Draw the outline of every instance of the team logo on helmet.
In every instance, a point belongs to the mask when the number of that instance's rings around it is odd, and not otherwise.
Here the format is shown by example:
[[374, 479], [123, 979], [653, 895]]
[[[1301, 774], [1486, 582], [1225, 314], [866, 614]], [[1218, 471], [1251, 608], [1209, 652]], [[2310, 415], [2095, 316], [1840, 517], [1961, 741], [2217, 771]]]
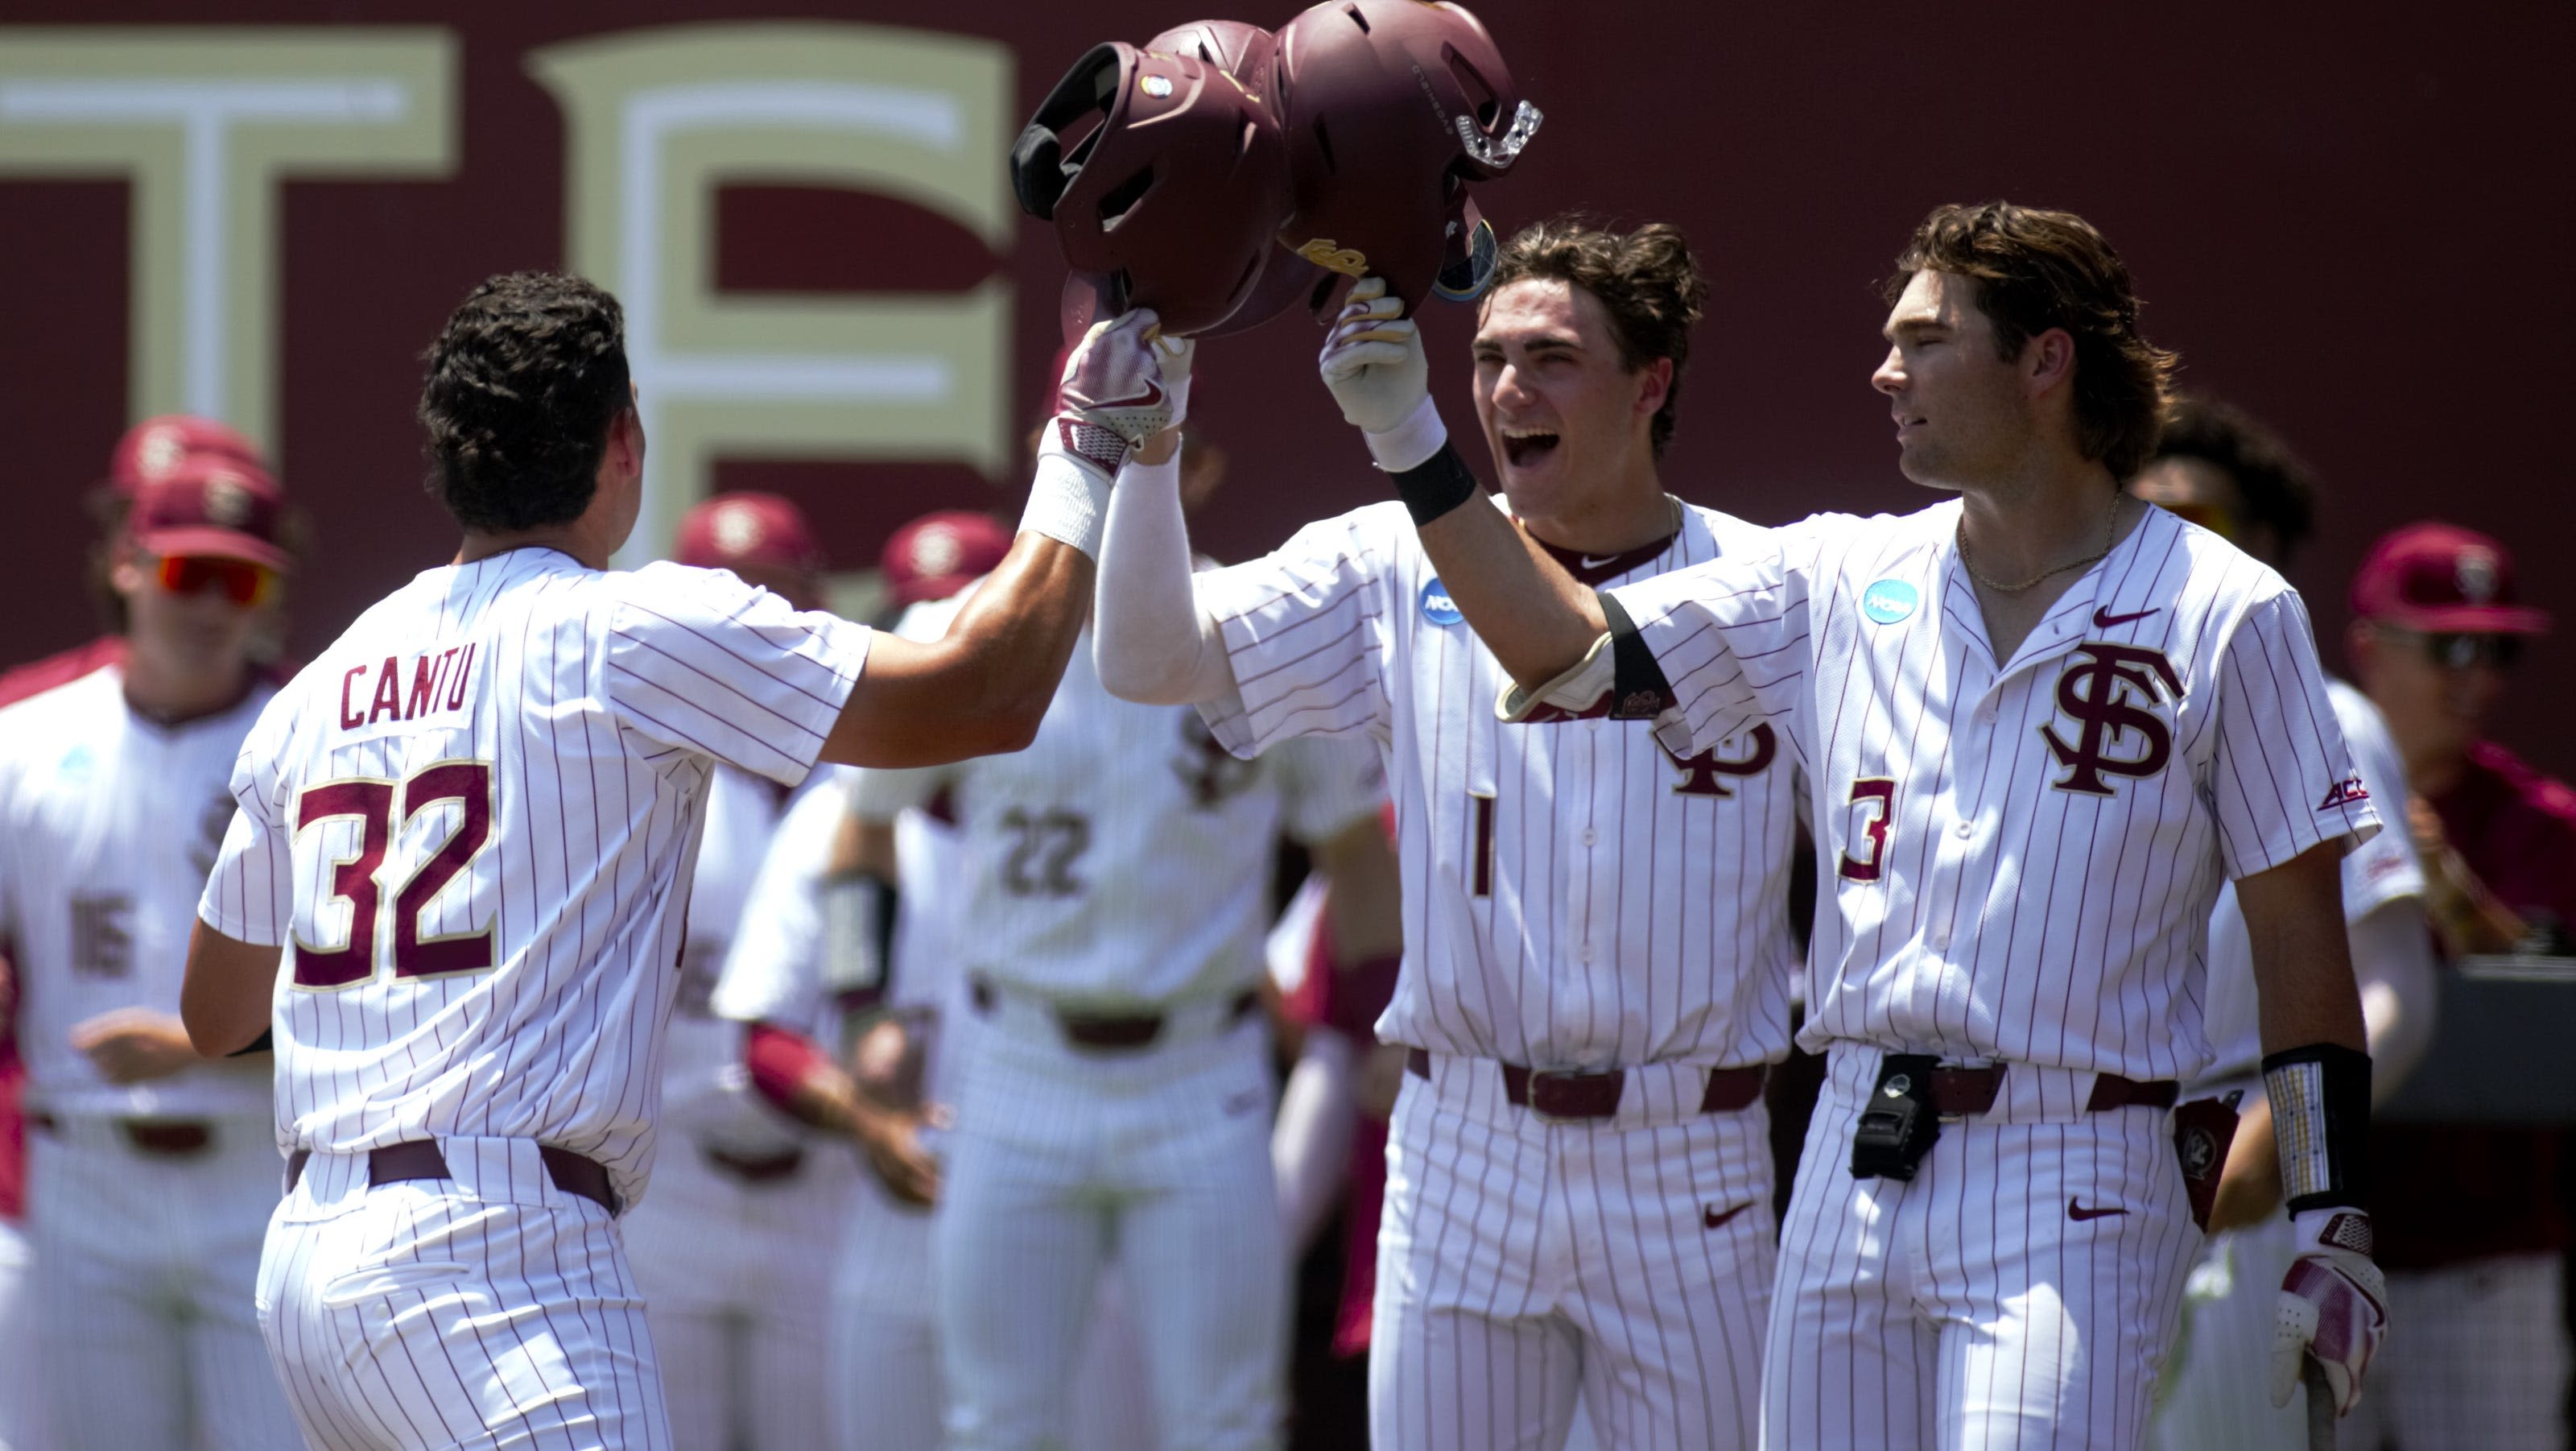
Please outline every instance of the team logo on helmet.
[[206, 517], [213, 523], [224, 528], [239, 528], [248, 521], [253, 509], [253, 500], [248, 485], [238, 476], [226, 473], [216, 473], [209, 476], [204, 491], [204, 506]]
[[963, 562], [964, 546], [956, 531], [948, 525], [940, 524], [924, 528], [913, 540], [911, 548], [911, 564], [917, 576], [928, 578], [945, 576], [956, 572]]
[[185, 457], [186, 449], [184, 441], [176, 428], [163, 427], [152, 430], [138, 443], [134, 459], [134, 469], [137, 476], [148, 481], [157, 480], [171, 473]]
[[1358, 250], [1338, 247], [1332, 238], [1311, 238], [1296, 249], [1298, 255], [1308, 261], [1327, 270], [1356, 278], [1365, 276], [1368, 270], [1366, 256]]
[[735, 504], [719, 509], [711, 522], [714, 541], [721, 550], [732, 556], [749, 552], [761, 543], [764, 532], [763, 523], [757, 510], [743, 504]]
[[2464, 601], [2481, 606], [2491, 603], [2495, 597], [2499, 579], [2499, 562], [2493, 551], [2473, 546], [2460, 551], [2455, 567], [2456, 581]]

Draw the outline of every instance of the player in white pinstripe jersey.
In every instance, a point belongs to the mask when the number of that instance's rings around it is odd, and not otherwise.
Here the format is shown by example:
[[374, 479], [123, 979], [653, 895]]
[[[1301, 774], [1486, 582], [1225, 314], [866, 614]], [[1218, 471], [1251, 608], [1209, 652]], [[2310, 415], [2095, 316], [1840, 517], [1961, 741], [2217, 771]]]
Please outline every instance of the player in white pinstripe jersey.
[[1376, 818], [1384, 797], [1379, 762], [1365, 747], [1301, 742], [1247, 764], [1220, 748], [1194, 710], [1134, 705], [1111, 697], [1085, 658], [1073, 664], [1029, 749], [931, 771], [862, 774], [855, 809], [878, 820], [952, 789], [967, 868], [958, 948], [978, 1020], [959, 1087], [941, 1204], [931, 1233], [940, 1348], [949, 1384], [948, 1443], [959, 1451], [1025, 1451], [1062, 1443], [1074, 1370], [1104, 1264], [1114, 1261], [1126, 1287], [1164, 1445], [1217, 1451], [1279, 1444], [1288, 1323], [1286, 1254], [1269, 1154], [1271, 1081], [1259, 995], [1273, 851], [1282, 830], [1308, 845], [1335, 881], [1391, 870]]
[[[1139, 469], [1114, 503], [1099, 606], [1103, 674], [1131, 698], [1197, 701], [1225, 744], [1244, 755], [1307, 733], [1374, 739], [1388, 757], [1404, 886], [1404, 965], [1378, 1035], [1414, 1050], [1392, 1124], [1370, 1362], [1373, 1441], [1383, 1448], [1559, 1447], [1577, 1399], [1610, 1445], [1750, 1446], [1774, 1243], [1762, 1069], [1789, 1045], [1787, 880], [1800, 810], [1789, 761], [1768, 725], [1668, 754], [1642, 726], [1593, 721], [1560, 733], [1500, 727], [1488, 701], [1509, 679], [1465, 627], [1397, 505], [1374, 506], [1309, 527], [1267, 558], [1191, 580], [1170, 485]], [[1474, 346], [1477, 407], [1511, 509], [1566, 567], [1596, 581], [1633, 580], [1759, 548], [1760, 530], [1666, 495], [1656, 466], [1704, 289], [1678, 231], [1661, 225], [1618, 234], [1560, 222], [1529, 228], [1504, 247]]]
[[1877, 387], [1893, 401], [1904, 472], [1964, 497], [1903, 518], [1822, 516], [1774, 533], [1774, 547], [1600, 593], [1584, 589], [1486, 510], [1411, 373], [1420, 349], [1409, 325], [1350, 313], [1324, 371], [1407, 503], [1456, 600], [1519, 682], [1505, 710], [1650, 718], [1677, 752], [1766, 720], [1815, 784], [1818, 868], [1833, 889], [1811, 949], [1811, 1011], [1801, 1041], [1830, 1060], [1785, 1225], [1764, 1382], [1766, 1448], [2135, 1447], [2197, 1237], [2185, 1171], [2214, 1168], [2200, 1107], [2171, 1114], [2180, 1079], [2204, 1068], [2202, 944], [2221, 876], [2235, 879], [2249, 926], [2298, 1255], [2283, 1283], [2271, 1389], [2286, 1400], [2310, 1360], [2348, 1408], [2386, 1320], [2362, 1200], [2370, 1066], [2338, 908], [2340, 855], [2380, 826], [2337, 730], [2300, 600], [2260, 563], [2118, 491], [2151, 446], [2170, 358], [2141, 339], [2125, 267], [2080, 217], [1995, 204], [1937, 209], [1901, 257]]
[[[200, 1052], [228, 1053], [273, 1032], [289, 1189], [272, 1222], [258, 1301], [270, 1351], [308, 1441], [318, 1447], [669, 1446], [654, 1352], [614, 1217], [642, 1193], [652, 1160], [663, 1024], [671, 1001], [708, 774], [726, 762], [794, 786], [819, 759], [913, 767], [1026, 744], [1083, 619], [1100, 509], [1128, 444], [1170, 427], [1182, 404], [1158, 379], [1147, 313], [1096, 328], [1068, 361], [1060, 415], [1013, 552], [942, 640], [890, 641], [715, 573], [669, 565], [605, 572], [640, 511], [643, 446], [614, 298], [578, 279], [525, 272], [492, 279], [459, 306], [433, 349], [421, 407], [442, 497], [465, 531], [456, 563], [425, 572], [367, 612], [272, 702], [247, 741], [233, 785], [239, 808], [200, 907], [181, 1009]], [[880, 1114], [848, 1126], [883, 1156], [918, 1158], [908, 1120]]]
[[[752, 1091], [742, 1067], [744, 1029], [712, 1011], [711, 996], [769, 843], [795, 797], [815, 790], [828, 773], [819, 771], [791, 795], [769, 780], [725, 763], [710, 777], [701, 842], [691, 883], [680, 981], [664, 1051], [662, 1123], [672, 1151], [658, 1157], [653, 1198], [622, 1223], [629, 1259], [645, 1292], [676, 1445], [755, 1451], [819, 1447], [826, 1436], [828, 1281], [834, 1246], [854, 1202], [860, 1171], [844, 1145], [814, 1141]], [[821, 606], [823, 559], [801, 510], [775, 494], [728, 493], [703, 501], [683, 515], [673, 557], [693, 568], [723, 569], [805, 611]]]

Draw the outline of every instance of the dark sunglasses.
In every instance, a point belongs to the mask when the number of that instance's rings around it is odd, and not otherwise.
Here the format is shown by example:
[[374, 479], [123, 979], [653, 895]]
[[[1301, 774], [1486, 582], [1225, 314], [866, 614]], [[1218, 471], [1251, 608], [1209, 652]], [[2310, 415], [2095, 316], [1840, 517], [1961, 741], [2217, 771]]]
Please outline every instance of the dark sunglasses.
[[172, 555], [160, 558], [157, 579], [166, 592], [192, 598], [212, 585], [220, 587], [225, 597], [237, 606], [255, 606], [270, 593], [274, 572], [249, 561], [197, 556]]
[[2518, 661], [2524, 645], [2523, 637], [2513, 634], [2391, 631], [2396, 634], [2419, 641], [2428, 659], [2445, 668], [2455, 670], [2481, 665], [2500, 671], [2511, 669]]

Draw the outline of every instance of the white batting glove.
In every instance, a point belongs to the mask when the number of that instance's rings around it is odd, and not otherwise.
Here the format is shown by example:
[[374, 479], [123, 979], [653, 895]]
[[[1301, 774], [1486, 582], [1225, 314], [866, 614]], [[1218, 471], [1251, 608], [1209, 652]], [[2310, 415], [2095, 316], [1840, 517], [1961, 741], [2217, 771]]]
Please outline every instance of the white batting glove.
[[1070, 454], [1113, 478], [1130, 450], [1185, 419], [1187, 379], [1195, 348], [1185, 340], [1160, 338], [1156, 313], [1140, 308], [1091, 327], [1069, 355], [1060, 383], [1054, 437]]
[[1428, 367], [1415, 321], [1401, 317], [1401, 299], [1386, 295], [1385, 280], [1372, 276], [1357, 281], [1329, 333], [1318, 360], [1320, 374], [1348, 422], [1359, 428], [1381, 468], [1398, 473], [1431, 459], [1446, 441], [1446, 433], [1429, 396]]
[[2300, 1382], [2303, 1358], [2313, 1356], [2322, 1367], [2339, 1415], [2348, 1414], [2359, 1401], [2366, 1368], [2387, 1332], [2385, 1279], [2371, 1257], [2374, 1239], [2369, 1215], [2353, 1208], [2328, 1208], [2300, 1212], [2292, 1219], [2300, 1251], [2284, 1279], [2279, 1298], [2270, 1390], [2274, 1406], [2286, 1406]]

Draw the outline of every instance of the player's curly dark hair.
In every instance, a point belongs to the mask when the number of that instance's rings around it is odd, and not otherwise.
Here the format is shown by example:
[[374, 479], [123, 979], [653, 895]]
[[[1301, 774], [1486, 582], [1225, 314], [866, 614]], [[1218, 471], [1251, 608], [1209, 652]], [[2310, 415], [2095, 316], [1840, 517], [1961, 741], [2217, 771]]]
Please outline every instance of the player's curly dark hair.
[[577, 519], [589, 505], [610, 428], [631, 403], [621, 306], [610, 293], [579, 277], [547, 272], [519, 272], [490, 277], [456, 308], [425, 356], [427, 373], [417, 412], [435, 469], [429, 484], [464, 528], [487, 533], [510, 533]]
[[1650, 223], [1625, 232], [1612, 230], [1580, 215], [1561, 215], [1525, 227], [1500, 248], [1491, 289], [1534, 278], [1562, 280], [1590, 292], [1603, 306], [1627, 370], [1633, 372], [1653, 359], [1669, 358], [1674, 366], [1664, 401], [1650, 421], [1650, 438], [1655, 457], [1662, 456], [1675, 428], [1678, 398], [1689, 352], [1691, 327], [1702, 317], [1708, 288], [1681, 230], [1667, 223]]
[[2139, 331], [2139, 302], [2124, 262], [2097, 229], [2076, 214], [1993, 202], [1972, 206], [1953, 204], [1936, 208], [1915, 231], [1884, 291], [1892, 306], [1914, 273], [1928, 269], [1975, 279], [1979, 310], [1991, 320], [2001, 358], [2016, 360], [2028, 340], [2056, 328], [2068, 331], [2076, 348], [2075, 405], [2079, 450], [2124, 483], [2148, 460], [2155, 442], [2179, 357], [2148, 342]]
[[2227, 475], [2236, 486], [2249, 519], [2268, 528], [2274, 537], [2278, 564], [2286, 564], [2313, 533], [2316, 496], [2314, 476], [2281, 438], [2242, 410], [2217, 399], [2185, 395], [2170, 403], [2152, 458], [2200, 460]]

